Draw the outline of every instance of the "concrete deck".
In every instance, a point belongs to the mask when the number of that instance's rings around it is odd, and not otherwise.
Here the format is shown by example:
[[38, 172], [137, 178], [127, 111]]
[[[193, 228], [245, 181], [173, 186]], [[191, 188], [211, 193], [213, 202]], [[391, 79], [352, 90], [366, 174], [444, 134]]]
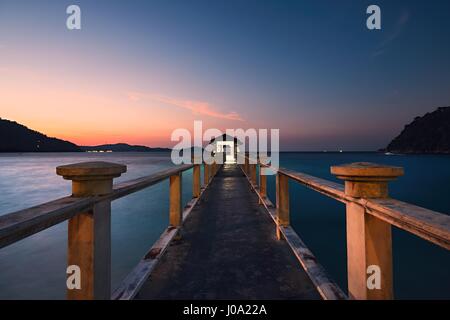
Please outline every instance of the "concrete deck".
[[182, 239], [174, 242], [137, 295], [135, 299], [320, 299], [319, 294], [287, 244], [283, 240], [278, 241], [275, 236], [275, 226], [272, 220], [259, 206], [256, 194], [251, 191], [247, 180], [239, 167], [232, 165], [225, 165], [214, 178], [200, 201], [189, 216], [182, 229]]

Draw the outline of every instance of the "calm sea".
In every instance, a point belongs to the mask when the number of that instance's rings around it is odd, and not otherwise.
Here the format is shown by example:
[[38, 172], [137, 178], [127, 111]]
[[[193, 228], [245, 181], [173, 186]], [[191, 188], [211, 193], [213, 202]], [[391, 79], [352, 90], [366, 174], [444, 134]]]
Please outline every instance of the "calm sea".
[[[68, 195], [70, 191], [70, 183], [55, 174], [55, 166], [77, 162], [98, 160], [122, 163], [128, 165], [128, 172], [116, 181], [122, 181], [150, 174], [171, 166], [169, 155], [162, 153], [61, 154], [0, 154], [0, 215], [25, 208]], [[337, 181], [329, 172], [330, 165], [359, 161], [368, 161], [405, 167], [405, 176], [390, 184], [390, 193], [392, 197], [450, 215], [450, 156], [390, 156], [374, 153], [281, 153], [281, 166], [327, 179]], [[65, 295], [67, 228], [67, 221], [0, 250], [0, 299], [63, 299]], [[112, 209], [112, 284], [115, 288], [146, 252], [168, 224], [168, 183], [162, 183], [113, 202]], [[291, 181], [291, 217], [294, 228], [341, 287], [346, 289], [345, 206]], [[450, 252], [394, 228], [393, 241], [395, 293], [397, 298], [450, 298]], [[191, 196], [192, 172], [186, 172], [183, 176], [183, 199], [186, 203]], [[269, 198], [275, 200], [275, 179], [269, 176], [268, 183]]]

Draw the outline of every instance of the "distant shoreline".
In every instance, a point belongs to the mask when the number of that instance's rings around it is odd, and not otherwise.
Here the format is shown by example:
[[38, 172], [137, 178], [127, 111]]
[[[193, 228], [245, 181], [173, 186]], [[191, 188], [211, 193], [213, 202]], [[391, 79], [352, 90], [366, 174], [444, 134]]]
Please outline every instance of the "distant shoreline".
[[[91, 151], [37, 151], [0, 151], [0, 155], [4, 155], [37, 154], [72, 154], [76, 155], [85, 154], [93, 155], [106, 154], [168, 154], [173, 151], [169, 149], [167, 150], [141, 151], [97, 151], [99, 152]], [[450, 153], [395, 153], [380, 151], [325, 151], [280, 151], [280, 154], [296, 154], [300, 153], [307, 154], [328, 154], [332, 155], [341, 154], [383, 154], [387, 156], [414, 156], [412, 155], [421, 156], [450, 156]]]

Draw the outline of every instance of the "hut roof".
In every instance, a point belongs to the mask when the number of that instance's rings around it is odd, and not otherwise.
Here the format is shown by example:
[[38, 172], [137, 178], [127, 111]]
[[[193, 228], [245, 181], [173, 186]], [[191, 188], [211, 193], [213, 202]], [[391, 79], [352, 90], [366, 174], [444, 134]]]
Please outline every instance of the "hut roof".
[[211, 139], [210, 142], [211, 143], [215, 142], [218, 138], [219, 141], [233, 141], [233, 139], [235, 143], [239, 145], [242, 145], [242, 142], [238, 139], [236, 137], [232, 137], [232, 136], [226, 134], [222, 134], [222, 135]]

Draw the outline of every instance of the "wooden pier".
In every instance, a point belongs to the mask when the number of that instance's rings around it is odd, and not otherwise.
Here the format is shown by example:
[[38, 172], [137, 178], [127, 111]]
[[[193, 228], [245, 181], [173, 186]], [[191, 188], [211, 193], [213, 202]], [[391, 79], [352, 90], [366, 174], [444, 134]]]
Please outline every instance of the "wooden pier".
[[[189, 164], [171, 168], [149, 176], [113, 185], [113, 179], [127, 171], [124, 165], [101, 162], [91, 162], [58, 167], [56, 173], [72, 181], [72, 195], [31, 208], [0, 216], [0, 248], [13, 243], [69, 219], [68, 238], [68, 266], [78, 266], [81, 272], [81, 289], [67, 289], [67, 299], [333, 299], [393, 299], [391, 225], [404, 230], [450, 251], [450, 216], [405, 203], [389, 197], [388, 182], [403, 174], [402, 168], [360, 163], [332, 167], [331, 172], [344, 181], [344, 185], [285, 169], [278, 169], [276, 179], [276, 207], [267, 197], [267, 180], [261, 170], [267, 166], [246, 155], [242, 165]], [[111, 288], [111, 201], [164, 181], [169, 181], [170, 191], [169, 226], [118, 288]], [[347, 240], [348, 295], [337, 286], [290, 225], [289, 188], [290, 180], [346, 204]], [[184, 207], [181, 201], [183, 171], [192, 170], [192, 198]], [[381, 272], [380, 288], [368, 288], [368, 270], [375, 265]], [[203, 184], [200, 177], [202, 168], [204, 173]]]

